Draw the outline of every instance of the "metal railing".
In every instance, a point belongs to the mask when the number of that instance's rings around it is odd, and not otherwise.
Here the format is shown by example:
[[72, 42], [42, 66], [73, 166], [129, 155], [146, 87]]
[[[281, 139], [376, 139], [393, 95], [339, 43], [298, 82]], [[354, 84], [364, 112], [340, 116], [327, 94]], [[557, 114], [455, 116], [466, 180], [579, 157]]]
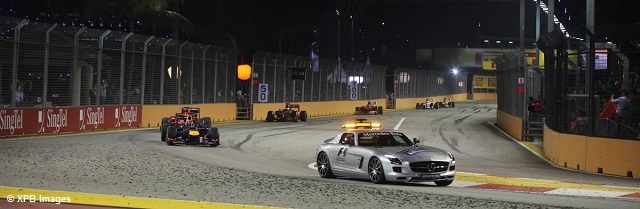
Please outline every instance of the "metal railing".
[[199, 44], [159, 37], [147, 36], [124, 32], [51, 24], [0, 16], [0, 47], [3, 52], [0, 56], [0, 102], [2, 106], [9, 107], [102, 105], [109, 104], [167, 104], [230, 103], [234, 101], [235, 84], [238, 50]]
[[406, 68], [397, 68], [394, 72], [394, 90], [395, 98], [415, 98], [435, 96], [456, 94], [467, 93], [467, 73], [454, 74], [450, 72], [436, 71], [425, 70]]
[[[265, 52], [259, 52], [253, 55], [253, 78], [259, 85], [252, 85], [243, 91], [250, 91], [250, 101], [271, 103], [278, 102], [309, 102], [355, 100], [372, 100], [384, 97], [385, 79], [385, 71], [389, 67], [357, 62], [328, 60], [322, 59], [318, 60], [318, 68], [313, 67], [313, 62], [309, 57]], [[291, 79], [295, 69], [302, 69], [306, 78], [303, 80]], [[260, 86], [267, 89], [261, 91]]]

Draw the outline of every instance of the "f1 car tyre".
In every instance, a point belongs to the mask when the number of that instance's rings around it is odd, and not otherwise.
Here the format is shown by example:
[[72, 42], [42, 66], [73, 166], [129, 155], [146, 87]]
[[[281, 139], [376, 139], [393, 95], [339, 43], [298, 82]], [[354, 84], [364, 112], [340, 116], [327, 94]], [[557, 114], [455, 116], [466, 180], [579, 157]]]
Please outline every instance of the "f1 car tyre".
[[167, 130], [169, 126], [169, 124], [167, 123], [163, 123], [161, 127], [161, 141], [165, 141], [167, 137]]
[[317, 160], [317, 167], [319, 175], [323, 178], [335, 178], [335, 176], [332, 172], [330, 163], [329, 158], [325, 152], [322, 152], [318, 155]]
[[219, 134], [218, 129], [217, 127], [211, 127], [209, 128], [208, 129], [208, 134], [210, 139], [215, 139], [219, 138]]
[[452, 109], [454, 106], [455, 108], [455, 103], [454, 102], [450, 102], [451, 104]]
[[273, 122], [274, 118], [274, 116], [273, 111], [268, 111], [266, 119], [268, 122]]
[[291, 111], [291, 115], [290, 116], [292, 120], [292, 122], [297, 122], [298, 120], [297, 112], [295, 111]]
[[420, 109], [421, 107], [420, 103], [416, 103], [415, 109]]
[[[161, 126], [161, 129], [163, 124], [168, 124], [169, 122], [169, 118], [165, 117], [163, 118], [162, 119], [160, 124], [161, 124], [160, 128]], [[159, 131], [164, 132], [162, 129]]]
[[453, 181], [454, 180], [445, 180], [441, 181], [435, 181], [434, 183], [438, 186], [446, 186], [450, 185]]
[[378, 112], [377, 110], [378, 114], [383, 114], [383, 107], [381, 106], [376, 107], [378, 108]]
[[377, 157], [373, 157], [372, 159], [371, 157], [368, 167], [368, 171], [370, 180], [374, 183], [379, 184], [386, 183], [386, 180], [382, 163]]
[[433, 108], [435, 109], [439, 109], [439, 103], [435, 103], [437, 104], [435, 105], [432, 104]]
[[177, 137], [177, 128], [173, 126], [169, 126], [167, 130], [167, 132], [168, 138], [171, 140], [166, 140], [167, 145], [174, 145], [174, 144], [171, 139], [176, 139]]
[[360, 111], [360, 107], [355, 107], [355, 110], [358, 114]]
[[[216, 127], [212, 127], [208, 128], [208, 131], [209, 139], [219, 139], [219, 135], [218, 128]], [[210, 146], [215, 147], [219, 145], [219, 140], [217, 144], [210, 144]]]
[[196, 122], [197, 124], [201, 124], [205, 127], [211, 127], [211, 118], [209, 117], [202, 117], [204, 118], [199, 118]]
[[301, 111], [300, 114], [300, 120], [303, 121], [307, 121], [307, 112], [305, 111]]

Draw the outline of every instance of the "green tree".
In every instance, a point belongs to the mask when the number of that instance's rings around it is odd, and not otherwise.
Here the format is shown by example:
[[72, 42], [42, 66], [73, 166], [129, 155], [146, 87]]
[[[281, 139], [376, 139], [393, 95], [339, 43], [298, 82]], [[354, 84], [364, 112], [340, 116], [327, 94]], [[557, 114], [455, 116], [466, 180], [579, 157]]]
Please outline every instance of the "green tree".
[[86, 4], [85, 14], [86, 16], [95, 20], [101, 17], [108, 18], [114, 17], [119, 18], [121, 17], [127, 20], [128, 27], [128, 31], [133, 32], [135, 31], [135, 25], [138, 20], [143, 20], [151, 24], [153, 35], [158, 35], [156, 30], [158, 27], [169, 26], [174, 30], [174, 37], [179, 35], [178, 31], [183, 31], [187, 36], [191, 36], [195, 29], [194, 25], [185, 17], [177, 12], [168, 9], [171, 4], [180, 5], [182, 1], [180, 0], [91, 0]]

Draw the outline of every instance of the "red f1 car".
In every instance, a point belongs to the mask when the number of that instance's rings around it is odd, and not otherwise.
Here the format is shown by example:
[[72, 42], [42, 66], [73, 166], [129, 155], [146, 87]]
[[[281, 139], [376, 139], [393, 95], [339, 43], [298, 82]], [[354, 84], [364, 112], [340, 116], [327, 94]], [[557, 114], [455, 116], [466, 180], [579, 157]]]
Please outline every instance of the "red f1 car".
[[[268, 122], [279, 121], [279, 122], [288, 121], [297, 122], [298, 120], [302, 121], [306, 121], [307, 119], [307, 112], [305, 111], [300, 111], [300, 105], [298, 104], [294, 104], [286, 103], [285, 105], [285, 109], [281, 109], [274, 111], [268, 111], [266, 119]], [[297, 111], [293, 109], [296, 107]]]
[[182, 144], [193, 145], [207, 145], [215, 147], [220, 144], [218, 129], [215, 127], [211, 127], [211, 117], [206, 117], [200, 118], [200, 108], [183, 107], [181, 112], [167, 118], [162, 118], [161, 135], [161, 140], [165, 142], [168, 145]]
[[374, 102], [368, 101], [367, 105], [362, 106], [358, 107], [355, 108], [355, 113], [356, 115], [375, 114], [383, 114], [383, 107], [381, 106], [377, 106], [377, 104], [374, 100]]

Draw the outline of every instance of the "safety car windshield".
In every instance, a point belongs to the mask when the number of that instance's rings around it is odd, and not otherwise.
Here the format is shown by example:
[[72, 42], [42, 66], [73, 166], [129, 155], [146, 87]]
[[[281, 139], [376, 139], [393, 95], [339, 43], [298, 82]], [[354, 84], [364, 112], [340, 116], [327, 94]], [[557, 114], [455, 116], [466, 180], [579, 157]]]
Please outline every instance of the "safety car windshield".
[[361, 146], [410, 146], [414, 143], [407, 137], [404, 134], [396, 132], [365, 132], [358, 134], [358, 145]]

